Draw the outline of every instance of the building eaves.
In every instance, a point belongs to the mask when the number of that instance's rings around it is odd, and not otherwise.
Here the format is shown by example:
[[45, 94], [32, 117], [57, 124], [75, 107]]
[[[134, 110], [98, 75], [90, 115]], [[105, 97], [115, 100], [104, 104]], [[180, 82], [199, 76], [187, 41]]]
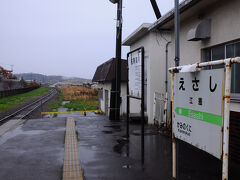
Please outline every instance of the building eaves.
[[[161, 27], [161, 26], [170, 21], [174, 19], [174, 8], [171, 10], [166, 14], [160, 18], [150, 26], [148, 30], [151, 31]], [[188, 9], [192, 7], [196, 4], [204, 0], [184, 0], [181, 4], [180, 2], [179, 8], [180, 14], [184, 12]]]
[[130, 46], [131, 45], [141, 38], [147, 34], [149, 30], [148, 29], [151, 25], [151, 23], [144, 23], [139, 27], [131, 34], [123, 41], [122, 45], [126, 46]]
[[112, 65], [112, 63], [114, 60], [114, 58], [111, 59], [102, 64], [97, 67], [96, 71], [92, 80], [93, 82], [97, 82], [106, 81], [106, 77], [107, 78]]
[[[111, 59], [98, 66], [93, 77], [92, 82], [111, 82], [114, 78], [115, 80], [115, 68], [117, 61], [116, 57]], [[127, 60], [122, 59], [121, 62], [121, 80], [122, 82], [126, 82], [127, 80]]]

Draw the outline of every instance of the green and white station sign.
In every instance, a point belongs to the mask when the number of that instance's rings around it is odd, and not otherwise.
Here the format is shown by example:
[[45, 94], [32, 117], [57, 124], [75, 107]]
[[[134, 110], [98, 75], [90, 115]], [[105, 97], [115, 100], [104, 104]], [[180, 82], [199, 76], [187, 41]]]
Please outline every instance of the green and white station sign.
[[213, 70], [204, 70], [197, 72], [182, 72], [175, 74], [174, 83], [174, 131], [175, 137], [209, 153], [218, 158], [221, 159], [222, 151], [222, 137], [223, 115], [223, 108], [224, 76], [224, 69], [215, 69]]

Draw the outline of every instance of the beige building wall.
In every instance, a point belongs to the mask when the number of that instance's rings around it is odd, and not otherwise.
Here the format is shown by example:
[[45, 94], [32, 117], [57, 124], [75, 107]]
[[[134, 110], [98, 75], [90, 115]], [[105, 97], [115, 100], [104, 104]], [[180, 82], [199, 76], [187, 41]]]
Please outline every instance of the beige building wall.
[[[240, 39], [240, 32], [239, 34], [240, 26], [239, 20], [240, 14], [240, 0], [234, 0], [226, 1], [220, 0], [210, 0], [216, 2], [206, 8], [203, 4], [197, 5], [193, 8], [183, 13], [180, 17], [184, 17], [180, 25], [180, 65], [184, 65], [191, 64], [202, 61], [202, 49], [228, 42], [234, 40]], [[174, 31], [173, 22], [170, 22], [171, 25], [165, 25], [165, 30], [157, 31], [155, 30], [150, 32], [130, 46], [131, 51], [142, 46], [145, 48], [145, 58], [147, 61], [147, 104], [148, 124], [154, 124], [153, 110], [154, 94], [156, 92], [163, 94], [165, 93], [165, 83], [166, 43], [170, 41], [168, 52], [168, 67], [174, 67], [175, 50]], [[189, 30], [197, 25], [202, 19], [211, 19], [211, 39], [200, 41], [187, 41], [187, 34]], [[168, 72], [168, 118], [170, 118], [171, 84], [171, 74]], [[231, 103], [231, 108], [240, 111], [240, 107], [239, 103]], [[132, 100], [131, 101], [131, 107], [136, 107], [137, 102]], [[133, 109], [136, 111], [141, 111], [139, 110]]]
[[[239, 34], [240, 26], [239, 20], [240, 14], [240, 1], [238, 0], [224, 1], [220, 0], [215, 4], [207, 8], [202, 9], [197, 13], [193, 16], [182, 21], [180, 27], [180, 57], [181, 61], [180, 65], [183, 65], [198, 62], [202, 60], [201, 53], [201, 49], [217, 45], [228, 42], [233, 40], [240, 39], [240, 32]], [[187, 34], [189, 30], [197, 25], [202, 19], [211, 19], [211, 38], [207, 40], [197, 41], [187, 41]], [[174, 36], [173, 27], [171, 27], [172, 31], [172, 35], [173, 43], [171, 44], [172, 58], [174, 58]], [[189, 13], [187, 11], [185, 14]]]
[[149, 83], [149, 102], [148, 106], [149, 110], [149, 124], [154, 124], [153, 110], [154, 106], [153, 107], [154, 101], [154, 93], [156, 92], [162, 94], [164, 98], [165, 96], [165, 87], [166, 67], [166, 44], [171, 41], [171, 37], [169, 33], [163, 32], [151, 32], [150, 35], [151, 46], [150, 48], [151, 50], [149, 64], [149, 69], [148, 69], [150, 74]]
[[[99, 103], [100, 103], [100, 108], [105, 114], [106, 112], [106, 108], [108, 108], [108, 113], [105, 115], [109, 116], [110, 99], [111, 91], [111, 83], [109, 82], [105, 82], [107, 83], [100, 83], [98, 84], [98, 88], [101, 88], [103, 92], [102, 97], [102, 98]], [[119, 115], [122, 115], [126, 113], [124, 99], [126, 98], [127, 92], [127, 84], [125, 83], [121, 83], [121, 96], [123, 100], [121, 105], [120, 110], [121, 114]], [[106, 91], [105, 90], [109, 91], [108, 92], [108, 96], [106, 95]], [[106, 107], [106, 105], [107, 103], [108, 105], [108, 107]], [[108, 102], [106, 103], [106, 100], [108, 100]], [[107, 96], [107, 98], [105, 97]]]
[[102, 89], [102, 99], [100, 99], [99, 105], [100, 103], [100, 108], [104, 114], [105, 113], [108, 117], [109, 115], [109, 113], [106, 114], [106, 102], [105, 104], [106, 99], [105, 90], [108, 90], [108, 106], [110, 106], [110, 97], [111, 87], [111, 83], [98, 83], [98, 88]]
[[[160, 32], [150, 32], [145, 36], [135, 43], [131, 45], [130, 49], [131, 51], [142, 46], [144, 47], [145, 51], [145, 60], [147, 63], [147, 107], [148, 123], [150, 124], [154, 124], [153, 110], [154, 96], [155, 91], [164, 95], [165, 93], [165, 74], [166, 70], [165, 66], [166, 62], [166, 46], [167, 42], [171, 41], [171, 35], [168, 33], [164, 32], [158, 33]], [[134, 107], [133, 103], [132, 101], [131, 107]], [[139, 103], [139, 112], [140, 110], [140, 101]], [[138, 103], [136, 101], [136, 99], [134, 103]]]
[[[239, 21], [240, 13], [240, 1], [236, 0], [224, 1], [220, 0], [215, 4], [214, 4], [209, 7], [205, 8], [199, 10], [199, 12], [187, 19], [181, 22], [180, 27], [180, 65], [192, 64], [194, 63], [203, 61], [202, 53], [202, 49], [218, 45], [232, 41], [240, 39], [240, 25]], [[188, 31], [199, 23], [201, 19], [211, 19], [211, 38], [207, 40], [197, 41], [187, 41], [187, 35]], [[174, 36], [173, 30], [171, 34], [173, 42], [170, 45], [170, 55], [169, 62], [170, 66], [174, 66], [174, 61], [171, 61], [172, 58], [173, 60], [175, 55]], [[231, 108], [236, 111], [236, 110], [240, 111], [240, 103], [232, 103]], [[185, 13], [193, 13], [188, 11], [184, 13], [186, 17], [188, 15]], [[173, 27], [170, 29], [174, 29]], [[170, 79], [170, 73], [169, 76]]]

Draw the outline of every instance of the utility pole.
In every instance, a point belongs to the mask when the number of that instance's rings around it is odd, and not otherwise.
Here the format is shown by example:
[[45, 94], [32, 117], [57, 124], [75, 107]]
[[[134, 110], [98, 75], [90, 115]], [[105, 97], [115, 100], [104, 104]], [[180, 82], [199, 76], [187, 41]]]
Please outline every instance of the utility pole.
[[[121, 100], [120, 96], [121, 92], [121, 62], [122, 57], [121, 59], [122, 34], [122, 0], [110, 0], [113, 4], [117, 3], [117, 13], [116, 32], [116, 50], [115, 77], [116, 82], [112, 84], [114, 85], [112, 87], [111, 98], [115, 99], [113, 100], [110, 101], [110, 114], [109, 119], [112, 120], [119, 120], [120, 118], [120, 106]], [[115, 88], [114, 86], [115, 84]]]
[[150, 0], [151, 3], [156, 17], [157, 19], [161, 18], [161, 14], [157, 4], [156, 1], [157, 0]]

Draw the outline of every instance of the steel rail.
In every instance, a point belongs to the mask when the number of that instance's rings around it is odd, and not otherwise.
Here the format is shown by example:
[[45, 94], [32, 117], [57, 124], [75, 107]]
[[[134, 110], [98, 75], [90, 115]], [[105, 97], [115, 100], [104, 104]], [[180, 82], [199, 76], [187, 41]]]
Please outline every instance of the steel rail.
[[[38, 108], [43, 104], [49, 100], [49, 99], [53, 97], [53, 95], [57, 94], [53, 91], [50, 95], [49, 93], [49, 96], [45, 97], [47, 98], [44, 98], [38, 102], [36, 102], [35, 107], [32, 108], [24, 114], [22, 116], [20, 119], [22, 119], [26, 117], [31, 113]], [[21, 116], [21, 113], [20, 114]]]
[[33, 111], [38, 108], [43, 102], [44, 103], [50, 99], [50, 97], [51, 97], [57, 93], [58, 92], [54, 89], [55, 90], [51, 90], [48, 94], [25, 106], [19, 109], [13, 113], [1, 119], [0, 118], [0, 123], [2, 123], [10, 119], [15, 116], [16, 116], [28, 108], [35, 105], [36, 104], [40, 102], [42, 103], [40, 104], [36, 106], [25, 114], [22, 118], [18, 118], [21, 119], [22, 119], [28, 115]]

